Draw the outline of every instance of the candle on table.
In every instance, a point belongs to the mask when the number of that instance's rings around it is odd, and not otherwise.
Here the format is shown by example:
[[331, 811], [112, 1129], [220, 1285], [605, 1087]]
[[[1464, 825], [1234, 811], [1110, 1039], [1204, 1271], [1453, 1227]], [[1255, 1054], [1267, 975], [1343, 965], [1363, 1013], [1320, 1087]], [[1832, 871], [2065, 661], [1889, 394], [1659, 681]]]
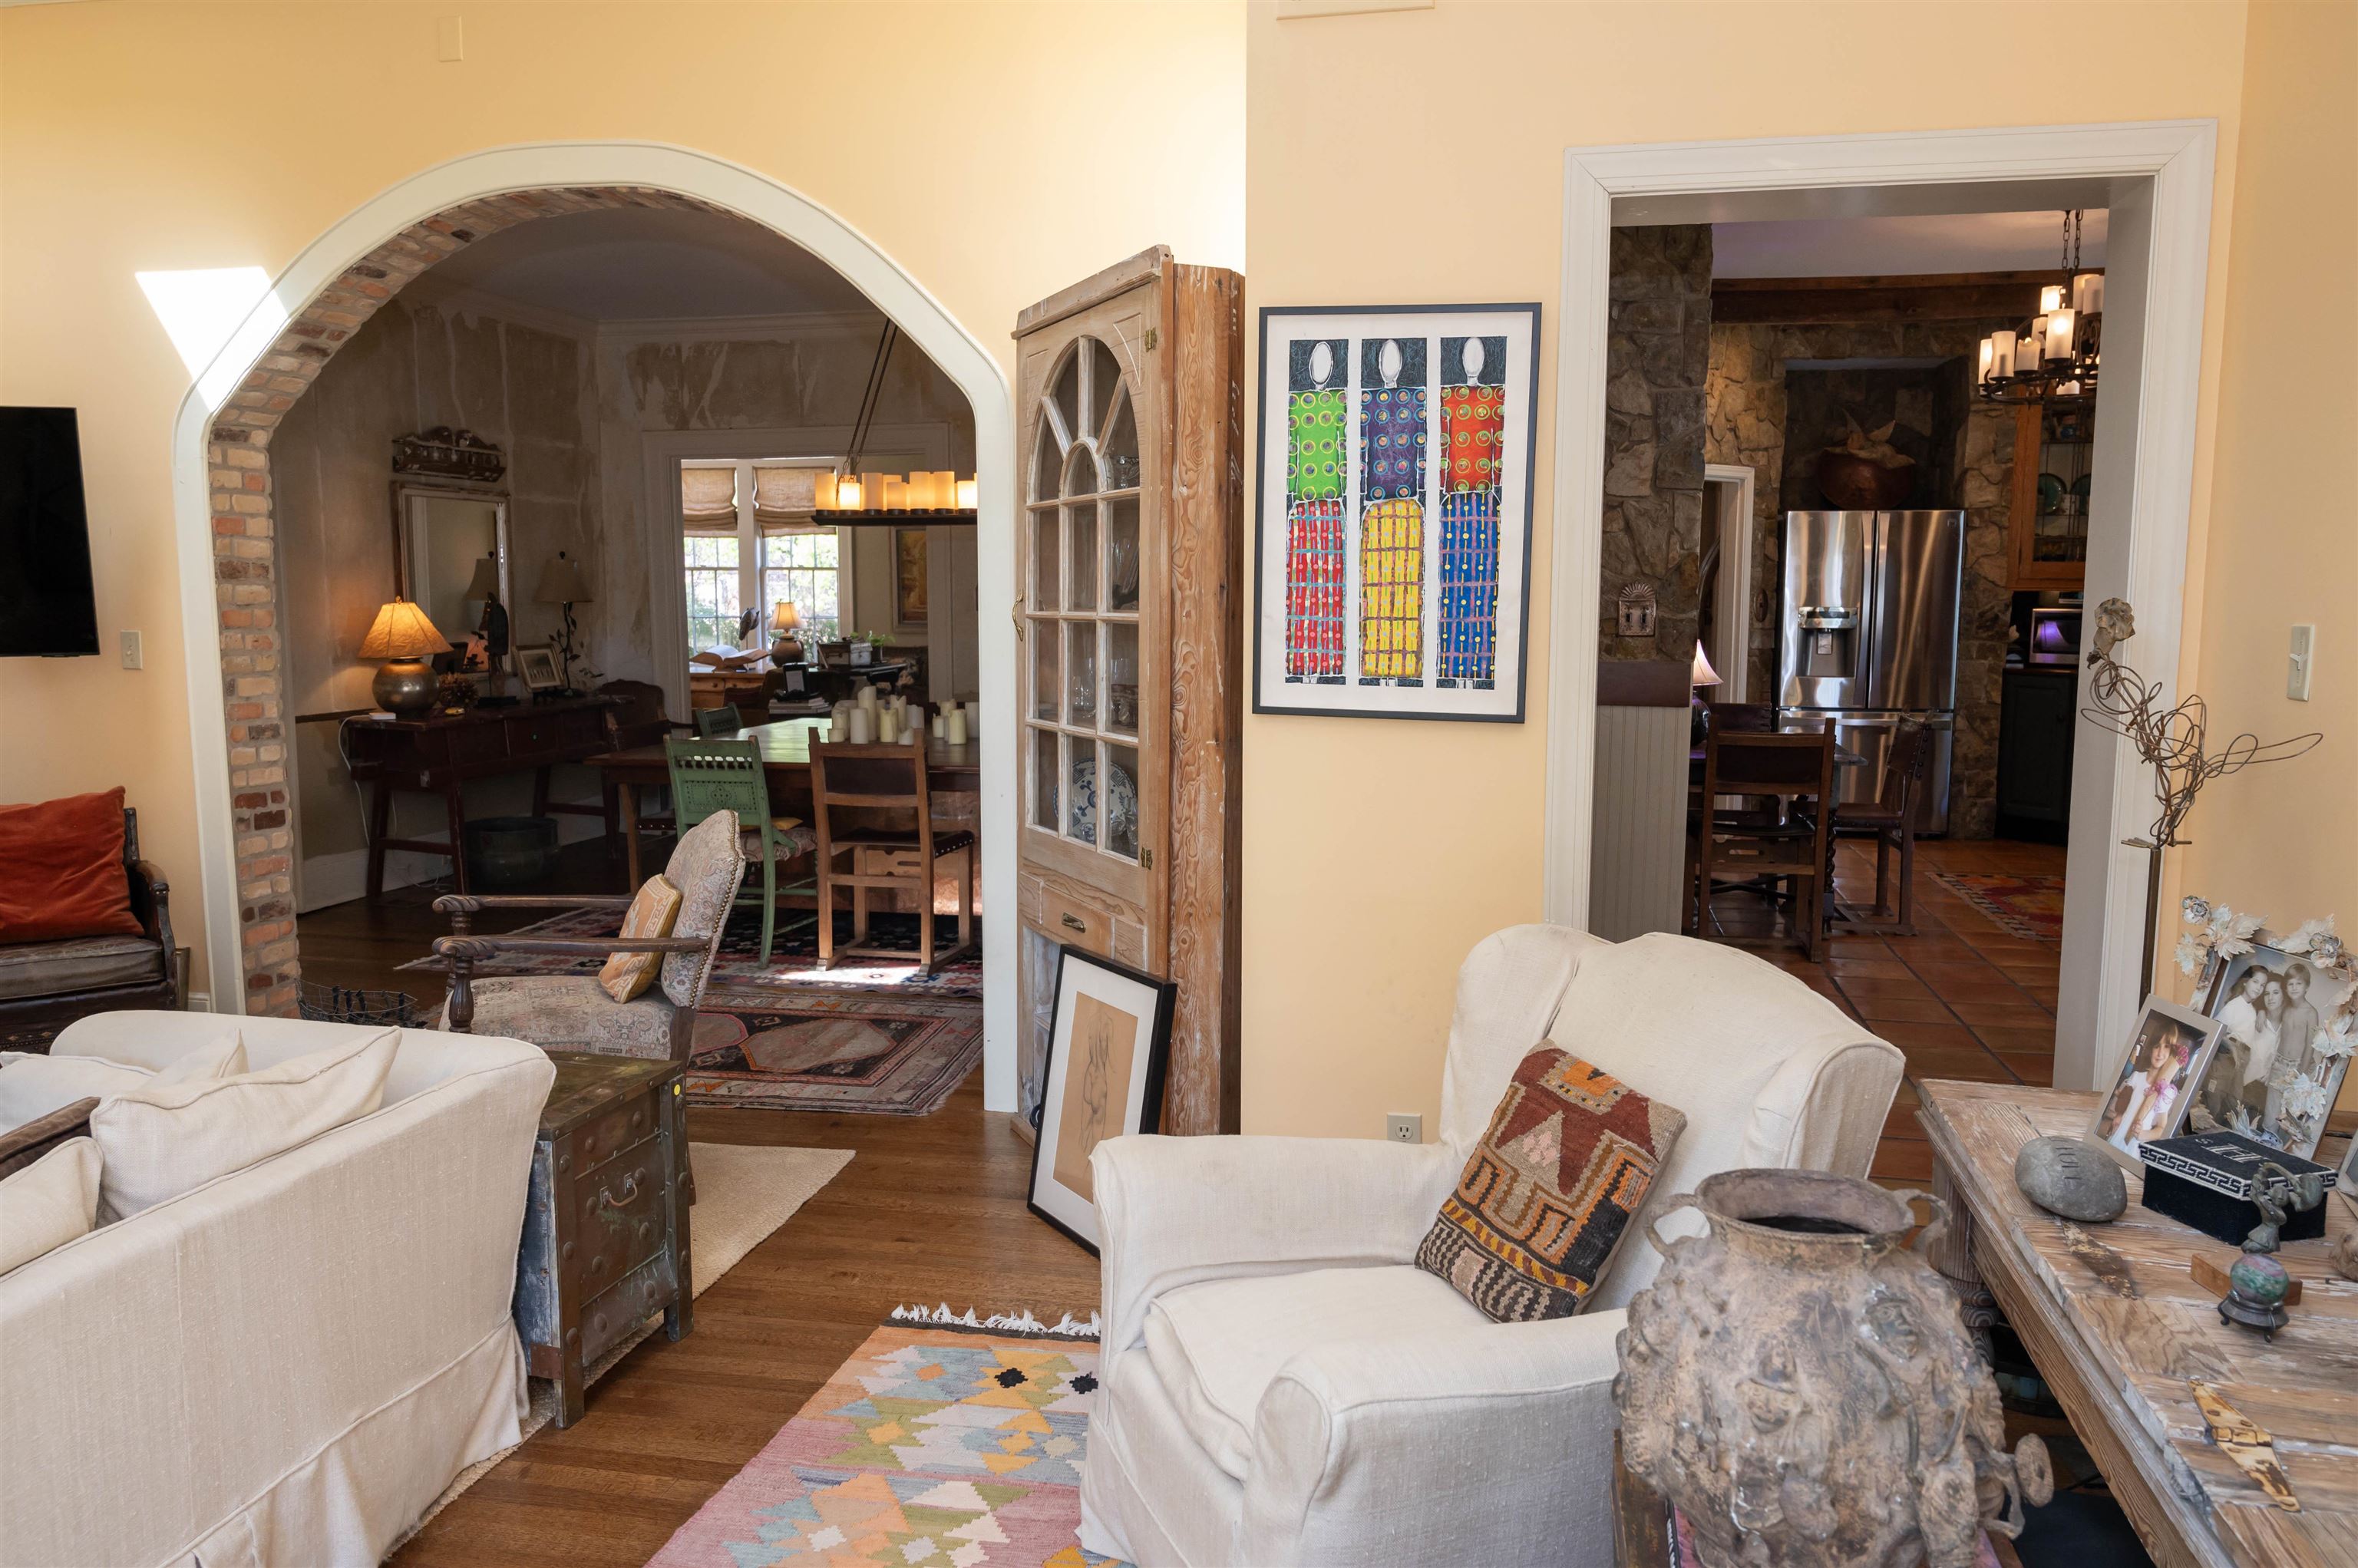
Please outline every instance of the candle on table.
[[871, 743], [875, 738], [875, 716], [872, 708], [862, 706], [854, 708], [849, 718], [849, 740], [855, 744]]
[[949, 745], [961, 746], [968, 742], [968, 715], [965, 709], [954, 708], [948, 710], [944, 739]]

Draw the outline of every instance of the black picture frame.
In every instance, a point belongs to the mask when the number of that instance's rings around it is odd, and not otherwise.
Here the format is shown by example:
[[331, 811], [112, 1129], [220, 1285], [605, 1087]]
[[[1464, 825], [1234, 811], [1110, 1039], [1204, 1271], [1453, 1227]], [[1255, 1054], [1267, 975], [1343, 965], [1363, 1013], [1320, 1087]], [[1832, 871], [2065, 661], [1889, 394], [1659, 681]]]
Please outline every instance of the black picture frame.
[[[1261, 378], [1253, 498], [1253, 602], [1247, 627], [1252, 643], [1251, 711], [1257, 714], [1455, 722], [1521, 723], [1527, 720], [1533, 519], [1534, 515], [1541, 305], [1534, 300], [1522, 302], [1405, 305], [1263, 306], [1259, 312], [1259, 373]], [[1521, 513], [1521, 546], [1516, 580], [1520, 607], [1513, 660], [1514, 701], [1511, 712], [1470, 712], [1444, 708], [1412, 710], [1269, 702], [1265, 696], [1266, 638], [1262, 620], [1268, 600], [1266, 532], [1272, 466], [1283, 464], [1282, 446], [1268, 439], [1269, 340], [1271, 318], [1389, 316], [1525, 314], [1529, 317], [1528, 387], [1524, 415], [1525, 472]], [[1501, 596], [1506, 589], [1502, 559]]]
[[1044, 1159], [1050, 1146], [1049, 1119], [1061, 1098], [1052, 1091], [1056, 1084], [1057, 1042], [1065, 1022], [1067, 976], [1076, 963], [1153, 992], [1139, 1120], [1125, 1132], [1152, 1133], [1159, 1129], [1169, 1062], [1170, 1043], [1177, 985], [1068, 944], [1059, 944], [1056, 986], [1042, 1072], [1041, 1125], [1034, 1130], [1032, 1164], [1026, 1188], [1026, 1208], [1094, 1256], [1100, 1254], [1098, 1241], [1040, 1203]]

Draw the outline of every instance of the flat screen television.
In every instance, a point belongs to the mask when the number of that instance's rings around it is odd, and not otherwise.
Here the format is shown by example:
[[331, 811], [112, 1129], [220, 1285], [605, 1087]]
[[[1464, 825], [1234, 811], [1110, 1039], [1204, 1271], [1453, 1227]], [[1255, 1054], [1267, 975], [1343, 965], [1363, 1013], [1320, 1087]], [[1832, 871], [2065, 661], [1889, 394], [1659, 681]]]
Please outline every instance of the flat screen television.
[[99, 652], [90, 550], [75, 409], [70, 408], [0, 406], [0, 657], [92, 655]]

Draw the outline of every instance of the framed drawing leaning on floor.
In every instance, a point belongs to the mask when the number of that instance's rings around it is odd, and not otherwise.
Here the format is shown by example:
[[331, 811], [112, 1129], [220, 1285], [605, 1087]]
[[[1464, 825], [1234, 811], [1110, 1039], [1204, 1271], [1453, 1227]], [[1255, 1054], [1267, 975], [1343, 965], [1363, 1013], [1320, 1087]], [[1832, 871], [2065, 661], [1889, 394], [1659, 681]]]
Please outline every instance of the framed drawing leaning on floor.
[[1059, 968], [1027, 1207], [1095, 1254], [1099, 1239], [1089, 1158], [1098, 1141], [1129, 1132], [1152, 1133], [1159, 1129], [1176, 986], [1065, 944], [1059, 947]]

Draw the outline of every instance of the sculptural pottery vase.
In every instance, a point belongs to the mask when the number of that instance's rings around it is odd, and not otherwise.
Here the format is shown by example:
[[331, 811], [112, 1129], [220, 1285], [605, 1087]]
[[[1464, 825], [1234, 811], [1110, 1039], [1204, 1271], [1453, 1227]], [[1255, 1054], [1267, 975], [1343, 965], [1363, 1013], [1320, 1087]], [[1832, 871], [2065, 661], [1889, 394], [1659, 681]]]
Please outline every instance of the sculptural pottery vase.
[[1685, 1206], [1700, 1210], [1708, 1233], [1667, 1242], [1650, 1226], [1647, 1238], [1665, 1258], [1655, 1281], [1630, 1303], [1614, 1388], [1627, 1466], [1682, 1509], [1705, 1568], [1972, 1568], [1983, 1530], [2015, 1537], [2025, 1503], [2043, 1505], [2051, 1494], [2051, 1472], [2039, 1439], [2026, 1436], [2009, 1457], [1995, 1382], [1977, 1355], [1952, 1290], [1903, 1240], [1914, 1219], [1905, 1195], [1823, 1173], [1760, 1169], [1722, 1173], [1668, 1200], [1652, 1223]]

